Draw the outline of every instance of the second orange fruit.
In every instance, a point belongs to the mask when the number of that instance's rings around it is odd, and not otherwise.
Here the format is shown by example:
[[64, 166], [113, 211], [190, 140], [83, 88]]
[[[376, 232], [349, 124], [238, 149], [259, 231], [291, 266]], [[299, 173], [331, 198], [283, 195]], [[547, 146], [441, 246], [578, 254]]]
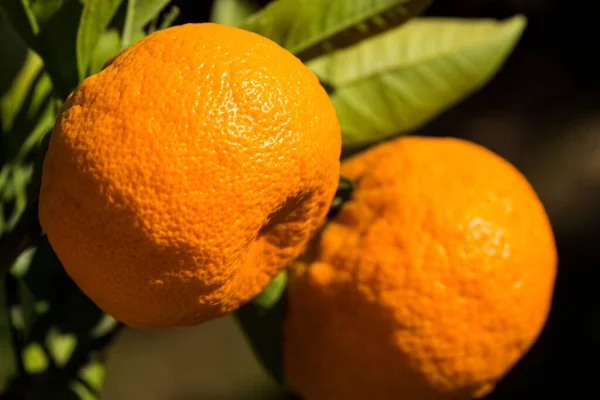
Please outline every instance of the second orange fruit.
[[356, 188], [335, 219], [324, 228], [289, 272], [289, 301], [284, 333], [284, 354], [286, 370], [293, 385], [306, 400], [409, 400], [468, 399], [485, 395], [535, 341], [543, 326], [550, 307], [557, 264], [557, 256], [552, 230], [543, 206], [526, 179], [509, 163], [486, 149], [464, 140], [414, 137], [402, 138], [376, 146], [343, 162], [341, 173], [355, 182]]
[[110, 61], [103, 71], [84, 80], [66, 101], [53, 132], [43, 171], [39, 210], [40, 220], [51, 244], [70, 276], [95, 303], [119, 320], [134, 327], [157, 327], [195, 324], [225, 314], [251, 299], [296, 255], [325, 216], [338, 184], [341, 143], [340, 131], [333, 106], [316, 77], [296, 57], [270, 40], [240, 29], [212, 24], [187, 24], [157, 32], [137, 42]]

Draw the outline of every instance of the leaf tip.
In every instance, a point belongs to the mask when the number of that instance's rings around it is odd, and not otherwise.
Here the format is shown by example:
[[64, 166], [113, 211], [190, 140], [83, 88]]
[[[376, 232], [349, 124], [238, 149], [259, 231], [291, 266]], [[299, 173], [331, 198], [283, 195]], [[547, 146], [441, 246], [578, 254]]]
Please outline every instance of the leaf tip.
[[528, 23], [527, 17], [523, 14], [517, 14], [510, 18], [505, 21], [505, 25], [508, 30], [512, 32], [515, 38], [521, 37]]

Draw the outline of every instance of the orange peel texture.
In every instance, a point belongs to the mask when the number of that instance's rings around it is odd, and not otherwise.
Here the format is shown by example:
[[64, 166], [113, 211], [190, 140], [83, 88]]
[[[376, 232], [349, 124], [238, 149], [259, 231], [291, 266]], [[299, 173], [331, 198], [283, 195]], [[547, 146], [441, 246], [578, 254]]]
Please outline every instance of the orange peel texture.
[[84, 80], [66, 101], [55, 126], [44, 165], [39, 206], [40, 221], [55, 252], [74, 281], [100, 308], [128, 325], [135, 327], [159, 327], [197, 324], [232, 311], [255, 296], [298, 253], [325, 216], [338, 184], [341, 143], [340, 129], [333, 106], [314, 74], [289, 52], [267, 38], [240, 29], [208, 23], [177, 26], [154, 33], [137, 42], [109, 61], [104, 70]]
[[356, 187], [350, 200], [343, 205], [335, 220], [325, 226], [290, 270], [288, 311], [284, 328], [284, 363], [291, 383], [306, 400], [329, 400], [400, 399], [404, 400], [465, 399], [485, 396], [531, 346], [542, 329], [550, 308], [557, 265], [557, 255], [551, 226], [542, 204], [525, 178], [507, 161], [479, 146], [462, 139], [413, 137], [401, 138], [375, 147], [342, 162], [341, 174], [355, 181]]

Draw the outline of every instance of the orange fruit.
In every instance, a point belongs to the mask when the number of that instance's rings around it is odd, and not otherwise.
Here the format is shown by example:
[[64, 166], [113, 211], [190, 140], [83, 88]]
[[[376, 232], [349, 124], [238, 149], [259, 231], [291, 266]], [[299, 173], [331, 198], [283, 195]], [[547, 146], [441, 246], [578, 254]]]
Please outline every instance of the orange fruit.
[[557, 255], [551, 226], [542, 204], [525, 178], [508, 162], [484, 148], [469, 142], [450, 138], [415, 137], [401, 138], [375, 147], [342, 162], [341, 174], [355, 181], [355, 189], [334, 220], [324, 227], [289, 271], [289, 304], [284, 329], [284, 364], [291, 383], [306, 400], [400, 399], [404, 400], [463, 399], [482, 396], [491, 391], [498, 380], [530, 347], [540, 333], [549, 312], [557, 265]]
[[44, 165], [39, 207], [40, 221], [55, 252], [74, 281], [102, 309], [127, 325], [138, 327], [178, 326], [195, 324], [226, 314], [251, 299], [298, 253], [326, 214], [337, 187], [341, 146], [340, 130], [333, 106], [314, 74], [289, 52], [267, 38], [236, 28], [207, 23], [177, 26], [151, 34], [119, 54], [104, 70], [84, 80], [66, 101], [55, 126]]

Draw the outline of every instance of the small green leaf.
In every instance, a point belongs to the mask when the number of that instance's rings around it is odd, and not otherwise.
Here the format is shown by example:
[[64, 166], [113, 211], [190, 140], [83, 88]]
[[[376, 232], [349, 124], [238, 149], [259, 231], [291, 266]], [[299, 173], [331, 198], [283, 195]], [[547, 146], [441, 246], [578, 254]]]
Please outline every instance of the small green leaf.
[[105, 365], [101, 361], [97, 360], [93, 360], [85, 366], [80, 370], [79, 377], [86, 382], [90, 387], [96, 391], [100, 391], [102, 387], [104, 381], [106, 370]]
[[77, 33], [76, 43], [77, 55], [77, 67], [79, 74], [79, 79], [82, 80], [88, 75], [88, 67], [92, 58], [93, 52], [101, 36], [109, 24], [123, 0], [86, 0], [82, 12]]
[[63, 367], [68, 361], [76, 347], [78, 340], [76, 335], [72, 334], [61, 334], [56, 328], [51, 328], [47, 334], [45, 343], [53, 359], [58, 367]]
[[29, 267], [34, 256], [36, 251], [36, 247], [31, 247], [24, 250], [17, 258], [13, 264], [10, 272], [16, 277], [20, 279], [25, 275]]
[[215, 0], [211, 10], [210, 21], [220, 24], [231, 26], [238, 26], [248, 17], [259, 9], [259, 5], [253, 0]]
[[8, 309], [7, 298], [5, 287], [5, 281], [0, 278], [0, 363], [0, 394], [10, 379], [16, 374], [17, 370], [16, 357], [12, 343], [12, 328]]
[[277, 382], [284, 383], [284, 374], [282, 364], [281, 341], [285, 302], [283, 294], [287, 280], [287, 274], [285, 270], [277, 276], [255, 299], [235, 311], [236, 318], [255, 354], [264, 367]]
[[91, 338], [98, 338], [104, 336], [108, 334], [116, 328], [119, 323], [114, 318], [107, 314], [103, 314], [97, 324], [93, 328], [90, 333]]
[[50, 361], [45, 352], [43, 348], [40, 344], [36, 342], [32, 342], [23, 349], [23, 363], [26, 371], [32, 374], [36, 373], [40, 373], [46, 370], [50, 364]]
[[402, 24], [413, 16], [422, 12], [429, 4], [430, 0], [382, 0], [360, 1], [336, 0], [277, 0], [246, 20], [240, 27], [268, 37], [283, 46], [305, 62], [336, 50], [344, 48]]
[[275, 303], [280, 299], [284, 292], [287, 282], [287, 275], [285, 271], [276, 276], [252, 301], [256, 305], [265, 309], [268, 309], [274, 306]]
[[331, 96], [341, 126], [344, 146], [359, 146], [373, 143], [392, 136], [413, 131], [475, 91], [492, 78], [513, 50], [526, 25], [526, 17], [516, 16], [505, 21], [441, 18], [428, 18], [414, 19], [404, 26], [363, 42], [351, 48], [334, 53], [313, 61], [308, 65], [316, 74], [334, 85], [337, 91]]
[[97, 396], [88, 389], [84, 384], [79, 381], [73, 381], [69, 384], [69, 388], [77, 395], [80, 400], [97, 400]]

